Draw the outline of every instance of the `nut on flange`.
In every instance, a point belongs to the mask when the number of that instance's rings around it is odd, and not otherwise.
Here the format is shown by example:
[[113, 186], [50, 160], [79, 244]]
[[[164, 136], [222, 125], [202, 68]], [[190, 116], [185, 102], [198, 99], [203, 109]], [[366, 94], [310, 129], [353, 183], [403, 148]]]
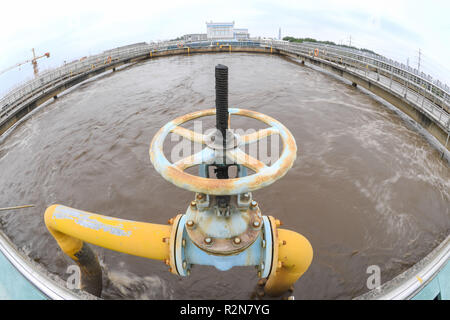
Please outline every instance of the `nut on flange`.
[[260, 228], [261, 226], [261, 221], [259, 220], [255, 220], [252, 222], [252, 226], [255, 228]]
[[193, 220], [188, 220], [186, 223], [186, 225], [190, 228], [194, 227], [195, 224]]

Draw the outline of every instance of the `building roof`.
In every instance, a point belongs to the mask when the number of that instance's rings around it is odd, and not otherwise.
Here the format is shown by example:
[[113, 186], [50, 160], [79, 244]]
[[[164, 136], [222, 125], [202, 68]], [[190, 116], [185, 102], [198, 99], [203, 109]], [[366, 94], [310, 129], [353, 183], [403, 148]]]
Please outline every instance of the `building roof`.
[[214, 22], [210, 21], [212, 22], [207, 22], [205, 23], [209, 26], [224, 26], [228, 27], [230, 26], [234, 26], [234, 21], [232, 22]]

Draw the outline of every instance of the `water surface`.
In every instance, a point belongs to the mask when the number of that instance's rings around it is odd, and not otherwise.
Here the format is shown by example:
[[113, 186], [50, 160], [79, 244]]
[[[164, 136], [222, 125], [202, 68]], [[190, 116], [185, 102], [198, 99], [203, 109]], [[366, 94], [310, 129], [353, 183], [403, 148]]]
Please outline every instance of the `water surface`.
[[[228, 65], [230, 75], [230, 106], [255, 110], [276, 118], [291, 130], [298, 144], [298, 159], [285, 177], [274, 184], [253, 194], [264, 214], [279, 218], [286, 228], [297, 231], [309, 239], [314, 249], [314, 259], [310, 268], [295, 285], [295, 299], [348, 299], [366, 292], [367, 266], [380, 265], [382, 282], [389, 280], [422, 258], [450, 232], [449, 199], [450, 174], [448, 166], [423, 136], [396, 114], [364, 92], [325, 74], [275, 56], [232, 53], [226, 54], [179, 56], [151, 60], [83, 84], [36, 113], [16, 129], [0, 146], [0, 207], [34, 203], [36, 208], [0, 214], [1, 226], [17, 245], [52, 272], [67, 278], [66, 269], [71, 262], [61, 251], [45, 227], [43, 217], [46, 207], [54, 203], [120, 218], [166, 224], [168, 219], [184, 211], [194, 195], [167, 182], [154, 170], [149, 159], [148, 150], [151, 139], [163, 124], [176, 117], [194, 111], [213, 107], [215, 103], [214, 66], [219, 63]], [[257, 279], [255, 268], [235, 268], [226, 272], [220, 272], [211, 267], [194, 266], [190, 278], [180, 278], [169, 273], [164, 263], [131, 256], [95, 247], [105, 269], [104, 299], [247, 299], [252, 297]], [[233, 126], [253, 125], [232, 117]]]

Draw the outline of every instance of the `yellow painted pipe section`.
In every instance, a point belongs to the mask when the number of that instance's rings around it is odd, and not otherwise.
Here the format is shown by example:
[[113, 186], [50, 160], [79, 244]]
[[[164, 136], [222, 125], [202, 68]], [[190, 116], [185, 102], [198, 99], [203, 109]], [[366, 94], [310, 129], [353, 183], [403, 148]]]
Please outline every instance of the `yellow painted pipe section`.
[[298, 233], [284, 229], [278, 229], [278, 241], [279, 245], [278, 250], [278, 259], [273, 261], [278, 263], [276, 271], [271, 273], [265, 285], [265, 292], [271, 296], [279, 296], [288, 290], [304, 273], [309, 267], [313, 258], [313, 250], [311, 244], [305, 237]]
[[52, 205], [45, 211], [45, 224], [63, 251], [73, 259], [76, 260], [75, 254], [83, 247], [83, 241], [105, 248], [150, 259], [163, 260], [169, 259], [169, 239], [171, 231], [171, 226], [126, 220], [87, 212], [74, 209], [60, 205]]

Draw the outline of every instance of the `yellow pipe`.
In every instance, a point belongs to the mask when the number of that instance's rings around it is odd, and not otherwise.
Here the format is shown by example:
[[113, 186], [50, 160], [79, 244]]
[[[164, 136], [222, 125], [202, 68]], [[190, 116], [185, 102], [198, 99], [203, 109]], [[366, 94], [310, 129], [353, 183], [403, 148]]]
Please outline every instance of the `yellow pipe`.
[[[87, 249], [83, 245], [84, 241], [104, 248], [151, 259], [160, 260], [173, 267], [174, 259], [170, 253], [170, 245], [173, 241], [173, 231], [171, 226], [139, 222], [110, 217], [78, 210], [60, 205], [52, 205], [45, 211], [45, 223], [49, 231], [53, 236], [64, 253], [79, 263], [79, 258]], [[276, 232], [274, 239], [279, 245], [275, 247], [273, 260], [275, 263], [264, 289], [268, 295], [277, 296], [288, 290], [309, 267], [313, 256], [313, 250], [308, 240], [300, 234], [289, 230], [274, 228]], [[276, 220], [271, 218], [272, 225], [278, 225]], [[180, 215], [174, 219], [178, 222]]]
[[274, 257], [274, 262], [277, 263], [275, 272], [271, 272], [264, 289], [267, 294], [271, 296], [279, 296], [288, 290], [303, 274], [309, 267], [313, 258], [313, 250], [311, 244], [305, 237], [298, 233], [284, 229], [278, 229], [278, 258]]
[[45, 223], [48, 229], [64, 252], [77, 262], [76, 254], [83, 248], [83, 241], [105, 248], [125, 253], [147, 258], [158, 260], [165, 260], [169, 259], [169, 239], [171, 231], [171, 226], [126, 220], [91, 213], [74, 209], [60, 205], [52, 205], [45, 211]]

